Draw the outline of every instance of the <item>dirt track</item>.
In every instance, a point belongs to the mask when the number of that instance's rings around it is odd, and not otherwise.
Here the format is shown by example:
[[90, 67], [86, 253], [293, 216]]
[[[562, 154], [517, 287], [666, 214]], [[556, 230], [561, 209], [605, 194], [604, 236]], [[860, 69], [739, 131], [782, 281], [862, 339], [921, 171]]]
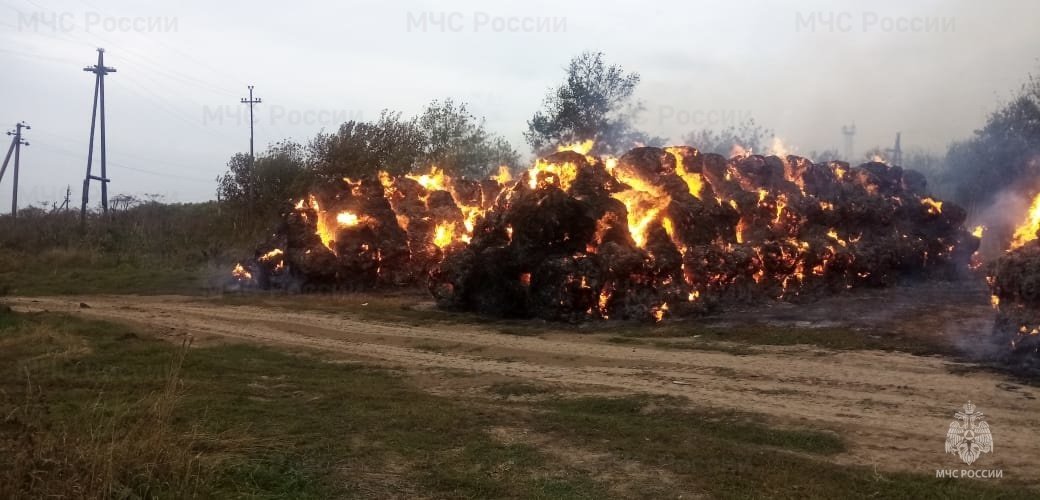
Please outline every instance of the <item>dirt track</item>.
[[685, 396], [694, 405], [759, 413], [782, 425], [834, 430], [850, 443], [850, 451], [836, 458], [841, 462], [929, 474], [940, 468], [965, 468], [957, 458], [943, 453], [946, 430], [960, 406], [971, 399], [985, 415], [994, 433], [995, 451], [976, 462], [975, 468], [1004, 469], [1004, 477], [1036, 484], [1040, 463], [1040, 401], [1037, 388], [1024, 386], [1000, 375], [977, 370], [941, 358], [872, 351], [831, 351], [806, 346], [786, 347], [755, 346], [752, 356], [701, 350], [675, 350], [606, 342], [603, 335], [550, 334], [536, 337], [508, 335], [476, 325], [410, 325], [402, 323], [363, 321], [346, 314], [223, 305], [186, 297], [93, 297], [20, 298], [9, 301], [18, 311], [50, 310], [150, 326], [160, 335], [191, 334], [202, 340], [226, 338], [278, 346], [316, 348], [350, 359], [361, 359], [438, 378], [450, 372], [466, 372], [479, 377], [512, 377], [539, 381], [564, 389]]

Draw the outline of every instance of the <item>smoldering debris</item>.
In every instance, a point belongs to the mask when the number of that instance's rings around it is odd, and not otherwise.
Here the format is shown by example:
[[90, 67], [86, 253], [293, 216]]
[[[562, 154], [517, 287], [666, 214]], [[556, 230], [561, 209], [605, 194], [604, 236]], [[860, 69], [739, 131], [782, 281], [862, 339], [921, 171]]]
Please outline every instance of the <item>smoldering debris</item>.
[[839, 162], [818, 164], [801, 157], [746, 155], [728, 159], [687, 147], [633, 149], [619, 158], [588, 156], [586, 146], [568, 148], [542, 159], [514, 179], [505, 172], [486, 180], [452, 179], [435, 170], [423, 175], [342, 180], [316, 188], [312, 194], [288, 209], [276, 234], [234, 272], [233, 283], [265, 289], [314, 290], [353, 290], [400, 286], [427, 286], [440, 307], [506, 317], [535, 318], [568, 322], [608, 318], [658, 321], [671, 316], [698, 315], [730, 304], [773, 300], [800, 301], [860, 287], [882, 287], [913, 280], [953, 279], [965, 274], [980, 239], [964, 228], [965, 211], [956, 205], [928, 197], [922, 174], [877, 162], [854, 166]]

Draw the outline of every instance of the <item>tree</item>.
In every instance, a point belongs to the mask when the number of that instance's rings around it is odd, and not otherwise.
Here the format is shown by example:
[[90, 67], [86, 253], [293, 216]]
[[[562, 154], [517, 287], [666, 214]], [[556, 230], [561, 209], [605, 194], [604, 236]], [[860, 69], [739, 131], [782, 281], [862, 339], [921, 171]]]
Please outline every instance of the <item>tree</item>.
[[602, 52], [585, 52], [569, 61], [565, 83], [556, 88], [550, 90], [543, 102], [543, 108], [528, 121], [528, 129], [523, 135], [536, 153], [544, 153], [559, 145], [591, 140], [595, 141], [594, 153], [617, 153], [640, 143], [645, 144], [660, 141], [634, 129], [632, 124], [643, 109], [642, 103], [633, 100], [633, 95], [640, 78], [637, 73], [626, 73], [620, 66], [604, 64]]
[[228, 171], [218, 179], [218, 199], [238, 207], [252, 211], [257, 211], [264, 215], [277, 215], [277, 211], [283, 204], [291, 199], [303, 196], [311, 185], [309, 173], [305, 167], [304, 149], [296, 142], [284, 141], [271, 146], [252, 162], [248, 154], [235, 154], [228, 163]]
[[143, 202], [132, 194], [118, 194], [112, 197], [109, 200], [112, 210], [115, 212], [125, 211], [139, 205]]
[[1025, 191], [1027, 196], [1031, 196], [1040, 189], [1040, 78], [1031, 75], [1028, 81], [1011, 101], [990, 115], [984, 127], [976, 131], [968, 140], [956, 142], [949, 147], [945, 160], [946, 168], [941, 178], [951, 186], [951, 193], [958, 202], [970, 207], [987, 206], [1000, 193], [1010, 187]]
[[308, 146], [309, 166], [319, 178], [330, 179], [346, 177], [356, 178], [385, 171], [395, 175], [412, 172], [423, 158], [424, 134], [418, 127], [415, 120], [403, 120], [400, 113], [383, 110], [376, 122], [348, 121], [334, 134], [320, 133]]
[[754, 119], [749, 119], [721, 130], [705, 129], [690, 132], [683, 139], [684, 144], [694, 147], [705, 153], [714, 153], [729, 157], [743, 151], [754, 153], [765, 153], [767, 148], [766, 139], [774, 135], [772, 131], [757, 124]]
[[452, 99], [447, 99], [442, 102], [434, 101], [429, 104], [424, 112], [417, 120], [417, 125], [423, 137], [422, 163], [428, 166], [437, 166], [450, 175], [483, 178], [503, 164], [512, 168], [516, 167], [519, 161], [518, 155], [504, 138], [486, 131], [484, 118], [478, 119], [469, 113], [465, 103], [456, 104]]

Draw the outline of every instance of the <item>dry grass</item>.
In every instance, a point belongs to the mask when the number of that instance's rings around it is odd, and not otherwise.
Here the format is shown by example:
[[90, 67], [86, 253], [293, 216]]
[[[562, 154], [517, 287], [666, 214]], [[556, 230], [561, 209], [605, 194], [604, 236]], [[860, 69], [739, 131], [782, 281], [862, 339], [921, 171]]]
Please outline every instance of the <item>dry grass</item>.
[[28, 295], [83, 293], [197, 293], [206, 289], [213, 267], [224, 277], [234, 261], [250, 254], [253, 247], [267, 233], [261, 229], [269, 222], [257, 219], [247, 227], [240, 224], [215, 202], [172, 205], [147, 203], [125, 210], [113, 211], [107, 216], [92, 214], [84, 230], [77, 213], [47, 213], [36, 210], [24, 210], [17, 219], [0, 215], [0, 292]]
[[[1035, 498], [1035, 493], [1011, 482], [945, 481], [922, 475], [888, 474], [881, 481], [876, 471], [833, 463], [832, 458], [846, 447], [840, 435], [814, 429], [776, 427], [754, 415], [723, 413], [688, 407], [688, 401], [642, 396], [619, 398], [565, 396], [525, 382], [487, 383], [483, 390], [439, 395], [423, 391], [398, 373], [303, 353], [290, 354], [268, 347], [234, 344], [190, 348], [188, 341], [175, 346], [135, 328], [53, 314], [15, 315], [0, 309], [0, 498], [668, 498], [686, 492], [718, 498], [781, 497], [836, 498]], [[525, 439], [501, 439], [501, 428], [528, 430]]]
[[[24, 358], [15, 369], [22, 377], [20, 394], [5, 394], [7, 400], [21, 401], [5, 411], [3, 421], [4, 450], [15, 452], [6, 458], [8, 462], [0, 473], [0, 498], [123, 498], [169, 496], [184, 498], [193, 497], [202, 476], [201, 465], [190, 438], [170, 431], [170, 419], [182, 393], [181, 371], [189, 349], [189, 341], [181, 345], [166, 371], [163, 387], [141, 398], [128, 400], [113, 396], [104, 390], [99, 391], [86, 408], [67, 408], [34, 379], [38, 376], [44, 378], [63, 377], [58, 371], [63, 363], [88, 354], [90, 350], [82, 338], [49, 328], [46, 324], [30, 324], [20, 329], [20, 334], [4, 337], [1, 347], [6, 350], [43, 351]], [[79, 417], [56, 424], [52, 412], [79, 412]]]

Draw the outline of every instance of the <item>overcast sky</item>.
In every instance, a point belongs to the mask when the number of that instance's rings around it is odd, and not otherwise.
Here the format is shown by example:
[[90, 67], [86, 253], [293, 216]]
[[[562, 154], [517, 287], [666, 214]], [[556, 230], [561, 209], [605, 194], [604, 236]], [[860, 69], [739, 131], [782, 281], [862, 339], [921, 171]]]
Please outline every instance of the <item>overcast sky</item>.
[[[304, 141], [349, 119], [375, 119], [383, 107], [413, 115], [432, 99], [451, 97], [467, 102], [475, 115], [486, 117], [490, 129], [507, 137], [521, 153], [530, 153], [520, 134], [549, 87], [561, 82], [568, 59], [584, 50], [603, 50], [608, 60], [643, 76], [637, 95], [647, 106], [640, 125], [647, 131], [679, 141], [691, 129], [722, 128], [749, 116], [773, 130], [795, 152], [842, 148], [841, 126], [856, 122], [856, 154], [875, 145], [889, 146], [899, 130], [905, 146], [939, 151], [984, 123], [985, 116], [1040, 68], [1040, 1], [790, 1], [646, 1], [620, 7], [613, 2], [361, 1], [230, 2], [200, 1], [0, 0], [0, 57], [4, 63], [0, 89], [0, 125], [6, 129], [23, 119], [33, 127], [25, 136], [32, 143], [22, 154], [20, 204], [57, 201], [71, 184], [76, 207], [85, 167], [94, 76], [81, 70], [96, 61], [95, 47], [106, 48], [105, 62], [119, 71], [106, 78], [110, 193], [161, 193], [168, 202], [213, 199], [215, 182], [232, 153], [248, 151], [248, 109], [239, 102], [252, 83], [263, 103], [256, 108], [257, 149], [285, 137]], [[10, 209], [10, 172], [0, 184], [0, 212]]]

